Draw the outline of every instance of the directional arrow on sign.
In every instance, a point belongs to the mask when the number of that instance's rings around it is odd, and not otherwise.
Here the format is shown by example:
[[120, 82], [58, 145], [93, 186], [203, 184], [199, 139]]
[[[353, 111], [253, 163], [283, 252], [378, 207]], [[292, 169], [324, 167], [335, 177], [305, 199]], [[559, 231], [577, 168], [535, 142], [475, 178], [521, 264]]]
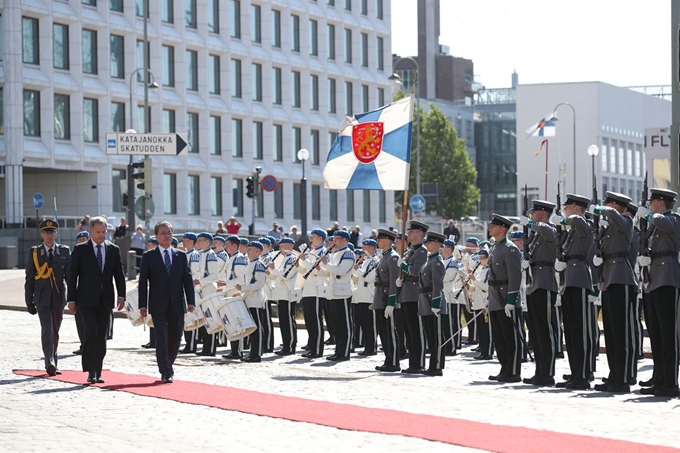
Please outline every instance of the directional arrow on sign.
[[152, 134], [128, 133], [107, 133], [107, 154], [118, 155], [148, 155], [153, 156], [170, 155], [175, 156], [181, 154], [187, 147], [187, 142], [188, 138], [186, 133]]

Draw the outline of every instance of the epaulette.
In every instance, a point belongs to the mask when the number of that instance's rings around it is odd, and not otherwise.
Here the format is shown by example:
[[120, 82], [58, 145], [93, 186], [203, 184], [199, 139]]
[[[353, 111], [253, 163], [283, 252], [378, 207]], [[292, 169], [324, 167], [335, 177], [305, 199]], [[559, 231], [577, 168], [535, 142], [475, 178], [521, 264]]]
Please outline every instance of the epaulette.
[[226, 252], [225, 251], [221, 251], [216, 254], [218, 258], [223, 259], [221, 260], [226, 261], [228, 260], [228, 256]]
[[200, 262], [200, 255], [196, 253], [191, 253], [189, 259], [190, 257], [189, 262]]
[[217, 255], [214, 253], [208, 253], [206, 258], [206, 262], [216, 262], [217, 260]]
[[264, 264], [260, 261], [257, 261], [255, 265], [254, 271], [257, 272], [266, 272], [266, 268]]

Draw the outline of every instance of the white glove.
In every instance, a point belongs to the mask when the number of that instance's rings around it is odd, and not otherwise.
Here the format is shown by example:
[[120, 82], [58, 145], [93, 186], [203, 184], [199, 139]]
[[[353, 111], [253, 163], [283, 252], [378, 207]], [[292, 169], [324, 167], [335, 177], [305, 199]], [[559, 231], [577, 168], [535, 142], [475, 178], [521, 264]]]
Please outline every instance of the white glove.
[[521, 264], [522, 269], [525, 270], [530, 267], [530, 262], [526, 259], [522, 261]]
[[595, 304], [596, 304], [598, 300], [598, 296], [590, 295], [588, 295], [588, 302]]
[[512, 315], [515, 309], [515, 306], [511, 304], [505, 304], [504, 310], [507, 317], [512, 317]]
[[599, 266], [603, 263], [603, 259], [602, 258], [598, 256], [594, 256], [593, 258], [593, 262], [594, 266], [598, 267]]
[[641, 218], [645, 217], [649, 212], [649, 211], [647, 208], [640, 206], [636, 214], [636, 217]]
[[385, 308], [384, 315], [386, 319], [393, 317], [393, 313], [395, 308], [394, 306], [389, 305]]
[[402, 263], [404, 263], [405, 262], [403, 258], [399, 258], [397, 264], [399, 265], [397, 266], [401, 268]]
[[640, 256], [637, 258], [637, 262], [640, 267], [645, 267], [650, 265], [652, 260], [651, 257], [647, 256]]
[[403, 284], [403, 280], [399, 277], [398, 277], [395, 282], [396, 286], [400, 288]]
[[555, 265], [555, 271], [560, 272], [564, 271], [567, 267], [567, 265], [566, 263], [562, 261], [556, 260]]
[[588, 208], [587, 212], [593, 215], [595, 215], [594, 210], [595, 212], [595, 207], [598, 205], [592, 204], [588, 207]]
[[523, 215], [520, 218], [520, 224], [524, 226], [526, 226], [530, 220], [529, 218]]
[[436, 316], [438, 316], [438, 313], [439, 315], [440, 310], [441, 309], [432, 307], [431, 309], [432, 313]]
[[556, 214], [550, 217], [550, 223], [554, 224], [555, 225], [561, 225], [564, 219], [565, 218], [560, 215]]

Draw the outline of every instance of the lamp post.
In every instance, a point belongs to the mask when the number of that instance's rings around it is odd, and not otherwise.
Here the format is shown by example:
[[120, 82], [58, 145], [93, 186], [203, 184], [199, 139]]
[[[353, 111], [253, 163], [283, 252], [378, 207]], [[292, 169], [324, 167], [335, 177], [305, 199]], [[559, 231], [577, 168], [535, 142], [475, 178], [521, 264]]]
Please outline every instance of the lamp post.
[[302, 169], [302, 178], [300, 182], [300, 202], [301, 228], [301, 232], [298, 244], [307, 243], [308, 239], [307, 210], [307, 181], [305, 175], [305, 162], [310, 156], [308, 149], [302, 148], [297, 153], [297, 158], [301, 161]]
[[596, 188], [596, 181], [595, 162], [595, 158], [598, 154], [599, 152], [599, 148], [597, 145], [593, 144], [588, 147], [587, 152], [590, 157], [591, 155], [592, 177], [593, 187]]
[[573, 117], [573, 171], [572, 169], [573, 177], [573, 193], [577, 193], [576, 184], [576, 159], [577, 161], [576, 152], [576, 115], [574, 107], [570, 103], [566, 102], [562, 102], [557, 104], [553, 110], [551, 121], [558, 121], [557, 114], [557, 109], [561, 106], [567, 106], [572, 109]]

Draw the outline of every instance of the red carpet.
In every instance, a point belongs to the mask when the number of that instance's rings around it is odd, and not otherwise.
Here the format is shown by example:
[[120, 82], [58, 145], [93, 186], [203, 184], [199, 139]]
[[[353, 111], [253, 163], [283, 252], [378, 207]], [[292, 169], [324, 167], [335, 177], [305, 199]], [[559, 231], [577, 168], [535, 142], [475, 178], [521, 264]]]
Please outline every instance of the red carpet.
[[[679, 453], [680, 449], [586, 436], [569, 434], [519, 427], [504, 426], [436, 416], [417, 414], [385, 409], [380, 409], [270, 394], [230, 387], [175, 380], [173, 384], [164, 384], [151, 376], [104, 372], [106, 383], [92, 386], [105, 389], [123, 391], [138, 395], [161, 398], [189, 404], [195, 404], [252, 414], [315, 424], [349, 430], [407, 436], [496, 452], [518, 453], [573, 452], [660, 453]], [[37, 377], [76, 384], [85, 383], [86, 375], [82, 372], [64, 370], [61, 376], [49, 377], [41, 370], [13, 370], [18, 375]]]

